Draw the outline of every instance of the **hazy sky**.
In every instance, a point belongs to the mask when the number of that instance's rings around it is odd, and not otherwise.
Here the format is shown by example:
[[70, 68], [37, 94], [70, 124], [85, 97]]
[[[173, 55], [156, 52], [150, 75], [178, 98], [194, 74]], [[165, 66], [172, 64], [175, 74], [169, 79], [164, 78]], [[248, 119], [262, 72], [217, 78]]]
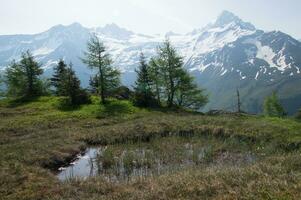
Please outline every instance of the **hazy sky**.
[[0, 0], [0, 34], [33, 33], [37, 33], [46, 30], [52, 26], [58, 24], [62, 24], [66, 25], [74, 22], [78, 22], [87, 27], [103, 26], [108, 23], [115, 23], [121, 26], [136, 32], [148, 34], [161, 33], [165, 33], [171, 30], [175, 32], [184, 33], [188, 32], [195, 28], [200, 28], [212, 21], [224, 10], [228, 10], [234, 13], [243, 19], [252, 23], [258, 28], [266, 30], [279, 30], [288, 33], [297, 38], [301, 38], [301, 0]]

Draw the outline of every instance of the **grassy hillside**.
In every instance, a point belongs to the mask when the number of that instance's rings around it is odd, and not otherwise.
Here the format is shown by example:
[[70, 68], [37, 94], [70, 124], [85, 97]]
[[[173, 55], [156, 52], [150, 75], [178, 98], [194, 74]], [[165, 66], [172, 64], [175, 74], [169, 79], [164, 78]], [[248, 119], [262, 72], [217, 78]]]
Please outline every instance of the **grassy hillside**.
[[[0, 199], [301, 199], [301, 123], [292, 119], [265, 118], [260, 116], [234, 115], [209, 116], [181, 111], [149, 110], [134, 107], [130, 102], [111, 100], [108, 105], [102, 106], [97, 103], [98, 99], [94, 98], [92, 104], [74, 108], [63, 108], [59, 106], [60, 99], [55, 97], [41, 97], [30, 102], [23, 103], [6, 100], [0, 101], [0, 151], [2, 155], [0, 159]], [[80, 152], [84, 151], [88, 146], [95, 145], [112, 146], [113, 150], [117, 152], [126, 144], [147, 146], [152, 144], [161, 151], [167, 151], [167, 155], [180, 154], [174, 150], [175, 143], [181, 145], [185, 143], [188, 137], [193, 143], [204, 144], [210, 144], [211, 149], [204, 161], [195, 166], [172, 172], [128, 182], [112, 182], [96, 176], [88, 179], [73, 179], [63, 182], [59, 181], [55, 174], [55, 170], [68, 163]], [[255, 156], [254, 162], [240, 162], [241, 157], [249, 153]]]

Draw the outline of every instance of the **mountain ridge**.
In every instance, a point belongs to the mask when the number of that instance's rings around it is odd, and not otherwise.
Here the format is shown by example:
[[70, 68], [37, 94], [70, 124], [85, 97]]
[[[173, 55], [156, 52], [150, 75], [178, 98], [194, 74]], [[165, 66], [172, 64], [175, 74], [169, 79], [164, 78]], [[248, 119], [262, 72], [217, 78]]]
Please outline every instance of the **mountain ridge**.
[[[295, 103], [291, 107], [289, 103], [296, 98], [298, 102], [301, 91], [294, 89], [293, 95], [283, 90], [292, 83], [299, 84], [301, 60], [301, 43], [289, 35], [279, 31], [266, 32], [255, 28], [251, 23], [245, 22], [229, 11], [224, 11], [215, 22], [186, 34], [180, 34], [169, 32], [164, 35], [147, 35], [136, 33], [121, 27], [113, 23], [105, 26], [93, 28], [86, 28], [77, 22], [66, 26], [58, 25], [38, 34], [26, 35], [0, 36], [0, 68], [7, 65], [13, 59], [17, 59], [21, 52], [30, 49], [39, 62], [42, 63], [48, 77], [52, 72], [52, 68], [60, 57], [73, 64], [74, 68], [85, 86], [87, 85], [89, 77], [92, 73], [81, 62], [79, 58], [85, 49], [86, 43], [91, 34], [95, 34], [104, 42], [112, 56], [114, 63], [123, 73], [122, 80], [125, 85], [132, 86], [135, 79], [134, 71], [138, 64], [139, 55], [141, 50], [149, 58], [155, 54], [156, 48], [167, 36], [184, 59], [185, 68], [196, 77], [196, 81], [210, 93], [211, 99], [206, 109], [215, 109], [220, 108], [230, 110], [234, 109], [235, 90], [239, 87], [242, 91], [242, 99], [247, 101], [244, 110], [251, 112], [260, 112], [264, 96], [269, 94], [273, 90], [278, 91], [288, 111], [291, 115], [301, 103]], [[224, 96], [223, 102], [217, 97]], [[255, 86], [259, 91], [253, 91]], [[246, 99], [256, 99], [250, 102]]]

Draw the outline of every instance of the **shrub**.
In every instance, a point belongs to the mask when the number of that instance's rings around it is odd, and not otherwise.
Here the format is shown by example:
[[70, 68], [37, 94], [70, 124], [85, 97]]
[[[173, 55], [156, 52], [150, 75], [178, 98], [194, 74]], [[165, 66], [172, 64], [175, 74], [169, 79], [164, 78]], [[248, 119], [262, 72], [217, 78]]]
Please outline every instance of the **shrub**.
[[92, 103], [91, 99], [87, 92], [84, 90], [80, 90], [80, 91], [76, 96], [72, 98], [68, 96], [59, 97], [57, 105], [57, 108], [61, 110], [66, 110], [73, 109], [79, 106], [84, 104], [88, 104]]
[[160, 107], [159, 103], [155, 98], [155, 97], [150, 95], [147, 100], [146, 102], [145, 98], [145, 94], [137, 92], [135, 92], [134, 99], [134, 105], [140, 107], [148, 107], [155, 108]]
[[81, 89], [77, 95], [75, 99], [75, 102], [74, 102], [76, 105], [89, 104], [91, 103], [91, 99], [89, 94], [88, 94], [86, 90]]
[[108, 96], [115, 98], [119, 100], [128, 100], [132, 98], [133, 97], [133, 93], [128, 87], [124, 86], [121, 86], [111, 91]]

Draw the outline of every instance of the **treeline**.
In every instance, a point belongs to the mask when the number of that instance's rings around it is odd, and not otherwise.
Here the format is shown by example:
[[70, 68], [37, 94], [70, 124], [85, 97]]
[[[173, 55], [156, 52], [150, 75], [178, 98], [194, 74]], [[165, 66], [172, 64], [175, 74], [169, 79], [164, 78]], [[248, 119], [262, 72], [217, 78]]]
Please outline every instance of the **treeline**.
[[[43, 70], [42, 65], [37, 62], [29, 51], [22, 53], [21, 58], [18, 62], [14, 60], [9, 65], [0, 79], [0, 96], [5, 96], [25, 100], [44, 95], [54, 95], [62, 97], [62, 105], [75, 106], [90, 103], [90, 95], [96, 95], [100, 96], [100, 104], [106, 104], [109, 97], [132, 100], [135, 105], [141, 107], [152, 107], [185, 108], [198, 110], [208, 102], [208, 98], [203, 89], [199, 88], [195, 82], [193, 77], [185, 70], [184, 66], [183, 59], [167, 39], [162, 45], [158, 47], [156, 55], [150, 58], [146, 58], [142, 52], [136, 70], [137, 79], [133, 87], [133, 91], [126, 87], [121, 85], [120, 80], [120, 71], [115, 68], [112, 60], [104, 45], [97, 36], [93, 35], [87, 43], [87, 49], [81, 61], [96, 73], [90, 79], [88, 88], [82, 88], [80, 81], [72, 67], [72, 63], [67, 64], [61, 59], [55, 67], [52, 77], [48, 79], [42, 78]], [[263, 114], [267, 116], [278, 117], [284, 117], [286, 113], [279, 100], [275, 92], [270, 96], [266, 97], [263, 104]], [[296, 116], [301, 119], [301, 108]], [[240, 102], [238, 99], [238, 112], [240, 112]], [[5, 92], [3, 89], [5, 84]]]
[[89, 87], [85, 89], [81, 88], [80, 80], [76, 75], [71, 63], [67, 65], [62, 58], [54, 68], [54, 73], [50, 79], [42, 79], [43, 69], [41, 65], [37, 62], [29, 51], [22, 53], [21, 60], [17, 62], [14, 60], [6, 69], [4, 76], [4, 82], [6, 86], [6, 96], [15, 98], [30, 99], [34, 97], [51, 94], [65, 98], [64, 103], [70, 105], [77, 105], [90, 103], [90, 94], [100, 95], [100, 104], [107, 104], [108, 98], [113, 97], [131, 99], [136, 106], [145, 107], [175, 107], [192, 109], [197, 110], [206, 104], [208, 99], [203, 90], [198, 87], [193, 78], [184, 68], [183, 58], [179, 56], [175, 49], [168, 40], [158, 47], [156, 56], [148, 59], [141, 52], [139, 64], [136, 69], [137, 77], [133, 91], [126, 87], [121, 85], [120, 80], [120, 71], [115, 68], [112, 60], [104, 45], [97, 36], [93, 35], [88, 42], [86, 51], [80, 60], [96, 73], [91, 77]]

